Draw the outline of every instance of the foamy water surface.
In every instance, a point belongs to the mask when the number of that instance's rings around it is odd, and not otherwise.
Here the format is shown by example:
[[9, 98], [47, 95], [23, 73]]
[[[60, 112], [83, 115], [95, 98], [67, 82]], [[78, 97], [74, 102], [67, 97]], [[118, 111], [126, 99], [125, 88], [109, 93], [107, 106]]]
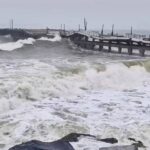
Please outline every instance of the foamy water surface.
[[[123, 144], [129, 144], [133, 143], [127, 139], [130, 137], [142, 141], [147, 148], [150, 149], [150, 96], [150, 76], [149, 71], [150, 66], [149, 59], [143, 60], [137, 60], [138, 58], [130, 60], [130, 58], [109, 56], [102, 57], [101, 53], [95, 53], [84, 52], [77, 49], [68, 47], [68, 45], [62, 48], [63, 43], [59, 40], [56, 42], [60, 42], [55, 45], [50, 42], [54, 42], [49, 40], [41, 46], [46, 45], [41, 52], [41, 55], [35, 57], [31, 52], [36, 50], [39, 55], [38, 42], [45, 42], [43, 38], [42, 40], [34, 41], [33, 45], [30, 52], [28, 46], [24, 50], [24, 56], [19, 55], [20, 58], [10, 59], [1, 58], [0, 61], [0, 149], [6, 150], [13, 145], [34, 139], [45, 141], [52, 141], [60, 138], [71, 132], [86, 133], [94, 135], [100, 138], [116, 137], [119, 141], [118, 145]], [[77, 143], [71, 143], [75, 148], [77, 150], [89, 149], [90, 150], [97, 150], [102, 146], [112, 146], [89, 138], [83, 138]], [[32, 54], [33, 59], [24, 57], [28, 53]], [[21, 53], [21, 48], [17, 51], [13, 51], [16, 55]], [[11, 55], [6, 52], [2, 54], [11, 57], [13, 53]], [[45, 58], [42, 53], [42, 52], [50, 55]]]

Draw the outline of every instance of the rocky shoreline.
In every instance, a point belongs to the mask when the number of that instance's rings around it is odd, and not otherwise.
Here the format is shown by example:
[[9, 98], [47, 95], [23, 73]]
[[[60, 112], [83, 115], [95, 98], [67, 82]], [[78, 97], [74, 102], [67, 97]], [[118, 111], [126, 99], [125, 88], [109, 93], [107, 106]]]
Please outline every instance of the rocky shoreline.
[[138, 148], [145, 148], [142, 142], [141, 141], [137, 141], [134, 139], [133, 138], [129, 138], [129, 140], [134, 141], [133, 144], [129, 145], [121, 145], [113, 146], [113, 143], [114, 144], [118, 143], [118, 140], [115, 138], [97, 139], [97, 137], [89, 134], [84, 134], [72, 133], [56, 141], [50, 142], [43, 142], [35, 140], [34, 140], [24, 143], [17, 145], [9, 149], [10, 150], [75, 150], [71, 144], [71, 142], [78, 142], [80, 137], [89, 137], [93, 138], [98, 142], [103, 142], [112, 144], [112, 145], [111, 147], [102, 147], [98, 149], [100, 150], [138, 150]]

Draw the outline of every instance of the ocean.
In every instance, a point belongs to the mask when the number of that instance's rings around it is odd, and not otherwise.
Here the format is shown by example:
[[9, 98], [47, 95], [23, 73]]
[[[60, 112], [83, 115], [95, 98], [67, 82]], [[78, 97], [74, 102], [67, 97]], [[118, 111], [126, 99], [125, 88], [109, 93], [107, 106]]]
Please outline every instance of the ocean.
[[[0, 149], [5, 150], [17, 144], [34, 139], [48, 142], [56, 140], [72, 132], [93, 134], [99, 138], [108, 138], [113, 137], [118, 139], [118, 145], [127, 145], [133, 143], [127, 138], [133, 138], [143, 142], [147, 150], [150, 149], [150, 57], [142, 57], [135, 55], [129, 56], [125, 54], [108, 53], [90, 50], [86, 50], [78, 47], [69, 41], [57, 35], [53, 39], [43, 38], [36, 40], [30, 38], [25, 40], [19, 40], [14, 42], [9, 35], [0, 37]], [[99, 142], [91, 138], [81, 138], [79, 142], [75, 143], [71, 143], [76, 150], [98, 150], [100, 147], [111, 146], [110, 144]]]

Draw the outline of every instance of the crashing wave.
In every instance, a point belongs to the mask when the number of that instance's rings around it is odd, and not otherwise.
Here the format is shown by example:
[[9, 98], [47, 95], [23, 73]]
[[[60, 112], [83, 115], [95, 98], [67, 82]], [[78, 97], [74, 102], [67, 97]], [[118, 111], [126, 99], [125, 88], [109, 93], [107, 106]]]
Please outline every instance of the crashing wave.
[[57, 42], [61, 41], [61, 38], [59, 34], [56, 34], [54, 38], [53, 38], [42, 37], [38, 40], [45, 41]]
[[[144, 66], [130, 66], [129, 68], [125, 65], [121, 63], [116, 64], [112, 63], [107, 65], [97, 64], [92, 65], [86, 64], [78, 65], [80, 64], [74, 64], [73, 66], [64, 68], [58, 67], [37, 61], [29, 62], [26, 68], [23, 63], [23, 69], [16, 68], [17, 64], [11, 66], [7, 72], [5, 70], [1, 70], [1, 78], [6, 77], [6, 73], [7, 74], [11, 73], [11, 76], [13, 76], [17, 79], [8, 76], [7, 80], [3, 84], [3, 80], [0, 80], [0, 96], [1, 99], [9, 98], [20, 99], [27, 101], [32, 101], [44, 99], [48, 97], [59, 97], [72, 98], [84, 95], [88, 91], [111, 90], [120, 91], [138, 89], [142, 89], [146, 86], [149, 86], [149, 73]], [[6, 101], [2, 101], [0, 107], [0, 112], [3, 111], [8, 109], [3, 106], [9, 107], [5, 105]], [[14, 72], [9, 72], [12, 68]], [[19, 72], [19, 79], [18, 76], [18, 70]], [[12, 85], [14, 88], [10, 88]], [[19, 62], [20, 66], [22, 64]]]
[[[60, 65], [55, 59], [51, 65], [40, 61], [33, 60], [24, 62], [20, 62], [20, 61], [7, 64], [4, 63], [0, 63], [0, 97], [1, 101], [0, 106], [0, 121], [1, 125], [0, 132], [0, 144], [3, 150], [8, 150], [8, 148], [16, 144], [33, 139], [36, 139], [44, 141], [51, 141], [63, 136], [72, 132], [91, 133], [101, 138], [111, 137], [115, 137], [123, 144], [130, 144], [127, 139], [131, 137], [143, 142], [146, 146], [150, 147], [150, 141], [149, 137], [150, 133], [150, 127], [149, 125], [150, 119], [149, 115], [150, 111], [149, 91], [150, 83], [149, 73], [146, 68], [150, 68], [150, 61], [141, 61], [137, 63], [136, 61], [102, 64], [76, 63], [62, 62], [62, 60]], [[77, 150], [82, 150], [84, 149], [95, 150], [100, 146], [96, 142], [89, 139], [80, 139], [81, 142], [73, 145]], [[57, 67], [53, 64], [57, 62]]]
[[0, 44], [0, 50], [7, 51], [12, 51], [18, 49], [22, 47], [26, 44], [29, 44], [30, 45], [34, 43], [36, 41], [32, 38], [27, 38], [29, 39], [19, 40], [15, 42], [4, 43]]

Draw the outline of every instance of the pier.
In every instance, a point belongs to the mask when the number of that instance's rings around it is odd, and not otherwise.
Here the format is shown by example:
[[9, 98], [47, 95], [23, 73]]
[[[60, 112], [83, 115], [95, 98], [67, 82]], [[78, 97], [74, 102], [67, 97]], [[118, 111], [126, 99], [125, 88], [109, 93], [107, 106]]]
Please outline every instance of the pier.
[[53, 38], [57, 32], [58, 33], [60, 34], [62, 38], [66, 38], [70, 39], [73, 43], [82, 48], [87, 49], [93, 50], [98, 49], [96, 50], [110, 53], [116, 52], [120, 54], [123, 53], [125, 53], [125, 49], [128, 55], [132, 55], [136, 52], [137, 54], [137, 51], [140, 56], [145, 56], [145, 53], [149, 51], [150, 53], [150, 39], [148, 38], [135, 38], [123, 36], [116, 35], [112, 34], [108, 35], [92, 35], [88, 33], [90, 32], [84, 31], [85, 32], [77, 31], [76, 31], [56, 30], [47, 28], [45, 29], [0, 29], [0, 35], [11, 35], [11, 36], [15, 41], [21, 39], [31, 38], [38, 39], [42, 37]]
[[74, 33], [66, 35], [66, 37], [70, 39], [73, 43], [82, 48], [94, 50], [97, 46], [99, 51], [104, 51], [109, 53], [114, 51], [113, 50], [114, 48], [118, 50], [116, 51], [121, 54], [122, 52], [123, 54], [123, 49], [126, 49], [128, 54], [131, 55], [136, 51], [138, 50], [140, 56], [145, 56], [145, 52], [148, 51], [150, 51], [150, 41], [147, 39], [140, 39], [130, 38], [123, 36], [92, 36], [85, 33], [79, 32], [74, 32]]

